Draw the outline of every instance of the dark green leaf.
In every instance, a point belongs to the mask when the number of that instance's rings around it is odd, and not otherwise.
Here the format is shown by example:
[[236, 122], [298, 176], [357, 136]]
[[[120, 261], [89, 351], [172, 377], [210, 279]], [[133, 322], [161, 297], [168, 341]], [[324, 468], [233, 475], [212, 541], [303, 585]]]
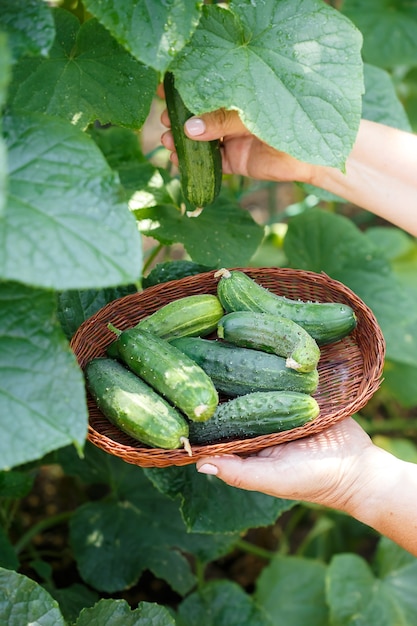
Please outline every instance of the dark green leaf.
[[275, 626], [328, 626], [328, 611], [325, 598], [325, 578], [326, 566], [319, 561], [302, 558], [276, 556], [262, 571], [256, 583], [255, 599], [266, 611]]
[[235, 199], [230, 199], [221, 195], [213, 204], [206, 207], [199, 216], [190, 216], [177, 210], [174, 206], [161, 206], [135, 211], [135, 215], [139, 221], [139, 226], [143, 232], [166, 244], [181, 242], [194, 262], [213, 267], [224, 267], [243, 266], [247, 265], [260, 244], [264, 234], [264, 229], [254, 221], [250, 213], [242, 210]]
[[39, 115], [23, 116], [6, 119], [5, 129], [9, 152], [9, 191], [4, 218], [0, 222], [2, 245], [0, 256], [0, 276], [38, 286], [60, 289], [79, 289], [132, 283], [140, 276], [141, 260], [141, 242], [134, 219], [119, 199], [120, 190], [118, 180], [91, 139], [68, 122]]
[[178, 609], [178, 626], [194, 626], [198, 624], [206, 626], [273, 626], [273, 623], [265, 613], [254, 601], [250, 595], [246, 594], [240, 586], [230, 581], [225, 580], [207, 583], [201, 589], [187, 597], [180, 605]]
[[266, 526], [275, 522], [278, 516], [293, 506], [295, 502], [276, 498], [256, 492], [246, 491], [231, 487], [220, 481], [216, 478], [199, 474], [193, 465], [183, 468], [177, 468], [151, 469], [145, 470], [146, 474], [158, 489], [172, 498], [180, 497], [182, 514], [188, 529], [193, 532], [210, 533], [223, 533], [243, 531], [253, 527]]
[[58, 602], [62, 613], [67, 622], [71, 624], [75, 623], [80, 611], [86, 607], [93, 606], [99, 599], [99, 595], [87, 587], [78, 583], [76, 583], [64, 588], [57, 588], [50, 585], [44, 585], [46, 589], [54, 599]]
[[17, 557], [16, 552], [13, 547], [4, 529], [0, 525], [0, 568], [4, 568], [12, 570], [17, 570], [19, 567], [19, 561]]
[[125, 600], [101, 599], [94, 607], [85, 609], [80, 614], [80, 615], [74, 626], [102, 626], [105, 624], [108, 626], [175, 626], [175, 621], [170, 615], [167, 609], [154, 603], [144, 602], [140, 602], [137, 609], [132, 610]]
[[45, 56], [47, 55], [55, 36], [55, 30], [51, 10], [43, 0], [0, 0], [0, 30], [4, 30], [8, 35], [12, 51], [13, 59], [16, 60], [24, 56], [40, 55]]
[[413, 366], [417, 365], [417, 296], [413, 291], [407, 290], [393, 272], [389, 261], [381, 248], [379, 248], [347, 218], [320, 210], [314, 209], [291, 219], [284, 243], [284, 250], [291, 266], [318, 272], [323, 271], [350, 287], [374, 312], [385, 336], [387, 347], [387, 357], [400, 363], [406, 363]]
[[391, 76], [385, 71], [377, 67], [368, 64], [364, 64], [365, 92], [363, 99], [362, 118], [387, 125], [407, 131], [411, 131], [411, 125], [402, 103], [399, 99]]
[[417, 375], [417, 366], [413, 366], [388, 360], [384, 363], [384, 387], [400, 402], [403, 407], [410, 408], [417, 406], [417, 389], [416, 385]]
[[[6, 35], [0, 31], [0, 112], [2, 109], [6, 99], [7, 90], [10, 78], [11, 56]], [[7, 184], [7, 164], [6, 149], [3, 138], [0, 135], [0, 218], [2, 217], [4, 210], [6, 200]]]
[[145, 288], [162, 283], [183, 278], [183, 277], [196, 275], [214, 269], [214, 268], [199, 264], [191, 261], [183, 260], [175, 260], [159, 263], [158, 263], [142, 281], [143, 288]]
[[99, 0], [84, 0], [85, 6], [113, 35], [119, 43], [141, 62], [163, 73], [176, 55], [190, 38], [198, 23], [200, 12], [201, 2], [197, 0], [170, 0], [170, 2], [150, 3], [145, 0], [137, 0], [133, 2], [127, 2], [123, 0], [111, 0], [104, 3]]
[[41, 626], [65, 626], [64, 620], [57, 603], [40, 585], [25, 576], [12, 571], [0, 568], [0, 623], [10, 626], [20, 626], [34, 624]]
[[9, 102], [13, 108], [65, 118], [83, 129], [96, 120], [104, 124], [111, 123], [138, 129], [142, 126], [149, 112], [157, 84], [157, 73], [138, 62], [121, 46], [112, 37], [94, 18], [81, 25], [73, 15], [63, 10], [55, 10], [56, 33], [54, 44], [47, 58], [26, 58], [21, 60], [14, 69], [10, 91]]
[[267, 143], [302, 160], [329, 165], [342, 168], [355, 140], [360, 119], [363, 82], [360, 33], [343, 15], [319, 0], [273, 0], [261, 3], [246, 1], [232, 2], [227, 9], [217, 5], [205, 6], [202, 18], [191, 41], [179, 54], [171, 68], [175, 73], [177, 86], [188, 108], [197, 114], [223, 107], [237, 110], [248, 129]]
[[407, 0], [397, 0], [393, 2], [389, 0], [344, 0], [342, 8], [343, 13], [353, 21], [361, 31], [364, 37], [363, 48], [364, 61], [381, 67], [390, 68], [396, 65], [417, 65], [417, 40], [415, 36], [417, 25], [417, 8], [414, 3]]
[[138, 291], [134, 285], [128, 285], [126, 286], [96, 290], [83, 290], [85, 291], [73, 290], [66, 291], [58, 293], [58, 318], [65, 333], [69, 340], [81, 324], [83, 322], [108, 303], [116, 299]]
[[18, 284], [2, 282], [0, 290], [0, 358], [1, 378], [0, 393], [2, 410], [0, 419], [1, 425], [0, 452], [1, 468], [7, 468], [39, 458], [50, 451], [75, 442], [79, 448], [83, 447], [87, 429], [87, 417], [83, 376], [56, 319], [55, 297], [52, 292], [31, 289]]
[[24, 472], [14, 471], [5, 471], [0, 473], [0, 498], [24, 498], [30, 491], [33, 484], [34, 476]]

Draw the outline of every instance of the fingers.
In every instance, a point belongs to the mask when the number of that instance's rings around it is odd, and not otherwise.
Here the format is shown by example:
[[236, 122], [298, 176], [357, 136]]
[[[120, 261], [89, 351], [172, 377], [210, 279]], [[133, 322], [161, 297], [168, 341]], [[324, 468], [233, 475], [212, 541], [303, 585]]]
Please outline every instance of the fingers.
[[218, 110], [198, 116], [194, 116], [188, 119], [185, 124], [185, 132], [190, 138], [207, 141], [236, 135], [249, 134], [247, 130], [242, 123], [237, 112], [238, 111], [227, 111], [224, 109], [218, 109]]

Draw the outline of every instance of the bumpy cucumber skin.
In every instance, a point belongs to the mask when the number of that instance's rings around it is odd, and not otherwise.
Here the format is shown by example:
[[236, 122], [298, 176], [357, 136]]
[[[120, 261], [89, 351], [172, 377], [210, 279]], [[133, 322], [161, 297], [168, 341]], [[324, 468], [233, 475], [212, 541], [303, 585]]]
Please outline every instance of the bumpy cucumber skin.
[[218, 140], [210, 141], [196, 141], [189, 138], [184, 133], [184, 122], [193, 115], [185, 105], [175, 86], [174, 74], [167, 72], [164, 79], [164, 88], [167, 108], [171, 124], [171, 128], [178, 159], [180, 176], [183, 193], [188, 202], [197, 208], [201, 208], [213, 202], [220, 191], [222, 178], [222, 162], [220, 150], [220, 144]]
[[268, 392], [256, 392], [237, 397], [219, 405], [213, 417], [206, 422], [199, 424], [190, 424], [190, 444], [205, 444], [228, 439], [240, 439], [280, 432], [302, 426], [308, 422], [313, 420], [319, 415], [319, 407], [317, 401], [310, 395], [297, 392], [285, 391], [272, 391]]
[[135, 439], [148, 446], [166, 449], [176, 449], [182, 447], [189, 434], [188, 423], [182, 415], [148, 385], [120, 363], [111, 359], [98, 357], [88, 362], [85, 368], [85, 376], [88, 390], [101, 411], [115, 426]]
[[221, 270], [217, 291], [218, 296], [226, 312], [245, 310], [270, 313], [291, 319], [304, 328], [316, 341], [320, 345], [332, 343], [341, 339], [349, 334], [356, 326], [356, 315], [351, 307], [343, 303], [325, 302], [305, 302], [291, 299], [275, 294], [262, 286], [243, 272], [236, 270]]
[[121, 333], [118, 338], [117, 345], [119, 356], [128, 367], [161, 394], [192, 421], [203, 421], [208, 419], [213, 415], [219, 400], [217, 391], [209, 376], [191, 359], [164, 339], [139, 328], [131, 328]]
[[173, 260], [159, 263], [152, 269], [148, 275], [142, 278], [142, 285], [144, 289], [152, 286], [173, 280], [177, 280], [188, 276], [192, 276], [201, 273], [212, 271], [214, 268], [186, 260]]
[[199, 364], [210, 377], [218, 391], [231, 397], [259, 391], [285, 390], [290, 391], [296, 391], [311, 394], [317, 390], [319, 376], [316, 369], [306, 373], [298, 372], [286, 366], [284, 358], [274, 354], [248, 348], [238, 347], [225, 342], [209, 340], [197, 337], [181, 337], [170, 342]]
[[237, 311], [224, 315], [218, 325], [218, 336], [226, 341], [239, 346], [270, 352], [286, 358], [286, 366], [301, 372], [310, 372], [317, 368], [320, 357], [320, 350], [316, 342], [306, 330], [290, 319], [271, 314], [248, 311]]

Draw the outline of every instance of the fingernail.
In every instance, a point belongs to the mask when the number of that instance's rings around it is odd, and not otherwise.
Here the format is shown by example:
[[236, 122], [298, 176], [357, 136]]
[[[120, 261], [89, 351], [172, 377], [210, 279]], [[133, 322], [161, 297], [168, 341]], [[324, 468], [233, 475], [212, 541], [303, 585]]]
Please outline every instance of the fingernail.
[[196, 117], [191, 117], [185, 122], [185, 126], [188, 134], [191, 136], [197, 136], [202, 134], [205, 132], [206, 128], [204, 121], [200, 118]]
[[218, 469], [215, 465], [208, 463], [206, 463], [201, 466], [197, 468], [198, 472], [211, 475], [215, 475], [218, 473]]

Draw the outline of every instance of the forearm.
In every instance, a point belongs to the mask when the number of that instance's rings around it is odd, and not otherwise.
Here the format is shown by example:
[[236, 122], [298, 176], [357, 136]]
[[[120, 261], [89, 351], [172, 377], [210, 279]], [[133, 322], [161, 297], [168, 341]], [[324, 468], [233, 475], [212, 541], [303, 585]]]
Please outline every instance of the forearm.
[[335, 194], [377, 215], [417, 237], [417, 136], [376, 123], [362, 120], [355, 145], [347, 161], [345, 174], [334, 168], [324, 167], [313, 167], [311, 183]]
[[361, 461], [360, 476], [356, 482], [352, 484], [352, 492], [345, 502], [338, 503], [337, 507], [389, 538], [417, 557], [417, 465], [403, 461], [374, 446]]

